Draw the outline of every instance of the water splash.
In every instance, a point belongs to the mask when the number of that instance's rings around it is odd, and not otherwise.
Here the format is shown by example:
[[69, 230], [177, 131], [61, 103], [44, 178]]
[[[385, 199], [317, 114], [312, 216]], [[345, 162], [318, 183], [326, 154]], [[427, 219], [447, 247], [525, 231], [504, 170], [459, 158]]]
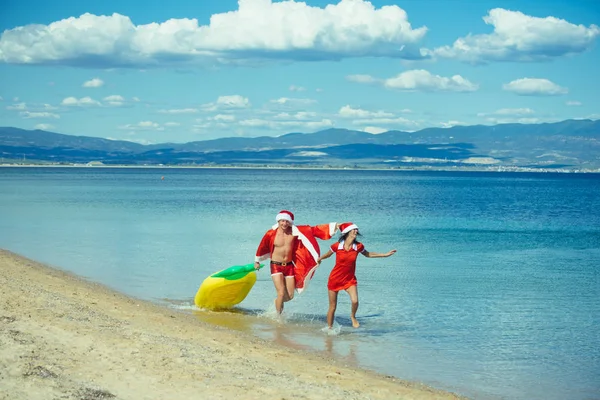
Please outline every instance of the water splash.
[[338, 323], [335, 320], [334, 323], [332, 327], [331, 328], [327, 326], [321, 329], [321, 331], [325, 333], [329, 336], [336, 336], [340, 334], [342, 326]]

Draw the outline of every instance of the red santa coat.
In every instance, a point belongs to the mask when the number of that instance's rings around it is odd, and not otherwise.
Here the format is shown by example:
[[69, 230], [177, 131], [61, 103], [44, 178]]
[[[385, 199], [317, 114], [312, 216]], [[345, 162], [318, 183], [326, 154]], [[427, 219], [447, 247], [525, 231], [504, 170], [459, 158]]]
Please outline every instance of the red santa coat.
[[[317, 262], [320, 256], [320, 249], [316, 239], [328, 240], [332, 237], [336, 230], [336, 222], [314, 226], [304, 225], [297, 226], [291, 225], [292, 235], [296, 237], [293, 245], [292, 260], [294, 264], [296, 290], [300, 293], [306, 289], [315, 272], [318, 265]], [[274, 247], [274, 241], [278, 225], [276, 224], [270, 230], [266, 232], [261, 241], [256, 252], [255, 261], [260, 262], [270, 258]]]

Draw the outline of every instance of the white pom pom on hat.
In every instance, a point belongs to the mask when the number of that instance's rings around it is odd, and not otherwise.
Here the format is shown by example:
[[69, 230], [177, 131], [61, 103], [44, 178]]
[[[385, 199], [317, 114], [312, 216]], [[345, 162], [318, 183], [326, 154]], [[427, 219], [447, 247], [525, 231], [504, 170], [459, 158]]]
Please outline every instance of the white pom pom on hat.
[[283, 210], [279, 212], [276, 217], [276, 222], [281, 221], [279, 220], [284, 220], [288, 221], [293, 224], [294, 220], [294, 216], [292, 212], [285, 210]]
[[349, 232], [354, 229], [358, 229], [358, 226], [351, 222], [348, 222], [340, 224], [340, 229], [342, 234], [348, 233]]

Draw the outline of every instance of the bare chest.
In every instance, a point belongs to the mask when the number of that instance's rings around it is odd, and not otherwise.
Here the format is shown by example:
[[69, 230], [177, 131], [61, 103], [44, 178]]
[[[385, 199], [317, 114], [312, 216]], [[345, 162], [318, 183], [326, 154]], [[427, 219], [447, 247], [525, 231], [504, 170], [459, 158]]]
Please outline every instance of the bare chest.
[[293, 245], [294, 240], [294, 236], [290, 233], [286, 233], [279, 231], [278, 231], [275, 236], [274, 241], [274, 246], [277, 247], [281, 247], [285, 248], [290, 247]]

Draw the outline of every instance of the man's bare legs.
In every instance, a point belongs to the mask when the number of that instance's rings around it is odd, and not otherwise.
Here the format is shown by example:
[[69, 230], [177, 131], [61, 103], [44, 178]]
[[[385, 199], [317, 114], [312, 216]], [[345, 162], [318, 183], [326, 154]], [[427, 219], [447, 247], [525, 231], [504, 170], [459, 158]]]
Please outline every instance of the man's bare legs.
[[295, 277], [293, 276], [289, 276], [285, 278], [286, 287], [287, 289], [287, 298], [283, 301], [286, 302], [291, 300], [294, 298], [295, 288]]
[[333, 323], [337, 304], [338, 292], [328, 290], [329, 306], [329, 307], [327, 315], [327, 320], [328, 326], [330, 329], [333, 327]]
[[284, 303], [293, 299], [294, 295], [295, 285], [295, 281], [294, 276], [286, 277], [284, 283], [284, 278], [283, 274], [280, 273], [272, 275], [272, 279], [275, 287], [277, 296], [275, 300], [275, 307], [278, 314], [283, 313]]
[[351, 316], [352, 326], [357, 329], [360, 325], [356, 318], [356, 314], [359, 305], [358, 296], [357, 286], [355, 285], [346, 289], [346, 291], [349, 295], [351, 300]]

